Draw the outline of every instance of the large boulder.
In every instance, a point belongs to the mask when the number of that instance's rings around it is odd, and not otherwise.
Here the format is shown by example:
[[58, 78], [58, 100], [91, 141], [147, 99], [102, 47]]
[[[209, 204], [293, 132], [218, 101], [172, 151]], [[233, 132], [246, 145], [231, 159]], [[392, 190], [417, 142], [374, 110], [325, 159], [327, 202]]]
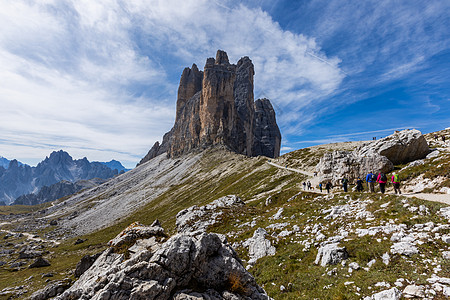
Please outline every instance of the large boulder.
[[[111, 247], [104, 251], [91, 267], [66, 291], [56, 299], [156, 299], [160, 300], [171, 299], [270, 299], [262, 288], [257, 285], [254, 278], [246, 271], [236, 253], [227, 242], [223, 235], [198, 231], [185, 234], [177, 234], [166, 240], [158, 234], [150, 238], [138, 239], [135, 243], [145, 244], [145, 247], [138, 247], [139, 251], [129, 252], [124, 248]], [[122, 240], [131, 241], [138, 236], [135, 231], [127, 230], [119, 234], [114, 240]], [[132, 237], [123, 239], [123, 237], [131, 233]], [[149, 228], [144, 232], [152, 232], [154, 229]]]
[[367, 156], [359, 156], [356, 152], [344, 151], [332, 151], [334, 152], [325, 153], [316, 167], [316, 169], [320, 177], [322, 182], [330, 181], [335, 184], [337, 183], [345, 176], [351, 181], [360, 177], [364, 179], [366, 175], [369, 171], [377, 172], [381, 171], [386, 173], [393, 170], [393, 164], [387, 158], [376, 153], [373, 153]]
[[336, 183], [345, 176], [350, 180], [359, 178], [364, 179], [368, 172], [380, 172], [388, 173], [394, 169], [394, 165], [398, 164], [405, 163], [419, 159], [425, 158], [430, 151], [427, 142], [419, 130], [403, 130], [382, 139], [375, 141], [366, 143], [360, 146], [353, 151], [337, 151], [325, 153], [316, 167], [318, 174], [321, 178], [321, 182], [331, 181]]
[[420, 131], [414, 129], [410, 130], [397, 131], [391, 135], [376, 141], [370, 142], [359, 147], [354, 151], [360, 156], [369, 156], [376, 153], [386, 157], [395, 165], [405, 163], [424, 158], [429, 154], [430, 150], [427, 141]]

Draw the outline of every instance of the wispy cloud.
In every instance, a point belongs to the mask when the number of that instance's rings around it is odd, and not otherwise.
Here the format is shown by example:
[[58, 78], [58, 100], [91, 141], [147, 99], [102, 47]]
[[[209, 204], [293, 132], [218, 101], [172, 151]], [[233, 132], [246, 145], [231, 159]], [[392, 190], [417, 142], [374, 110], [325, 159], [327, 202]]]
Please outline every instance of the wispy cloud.
[[121, 158], [130, 162], [145, 154], [146, 150], [169, 129], [173, 121], [177, 83], [182, 69], [195, 61], [201, 68], [207, 56], [213, 56], [218, 48], [226, 50], [232, 61], [236, 61], [246, 54], [252, 58], [256, 69], [255, 85], [257, 91], [262, 91], [275, 100], [281, 109], [295, 103], [293, 111], [299, 112], [309, 102], [335, 92], [344, 76], [339, 67], [340, 59], [327, 56], [313, 38], [283, 30], [267, 13], [258, 8], [251, 8], [231, 2], [189, 1], [139, 1], [125, 2], [113, 0], [97, 1], [17, 1], [0, 3], [0, 104], [3, 113], [0, 123], [2, 145], [1, 154], [10, 157], [29, 157], [43, 155], [31, 149], [65, 148], [76, 154], [89, 152], [91, 160], [101, 160], [107, 152], [113, 158]]

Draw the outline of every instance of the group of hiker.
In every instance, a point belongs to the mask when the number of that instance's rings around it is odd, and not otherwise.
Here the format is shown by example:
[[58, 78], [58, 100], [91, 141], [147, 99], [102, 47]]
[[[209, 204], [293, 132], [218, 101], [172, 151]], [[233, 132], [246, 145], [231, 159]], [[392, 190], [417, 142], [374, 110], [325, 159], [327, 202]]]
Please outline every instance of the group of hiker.
[[[380, 171], [377, 176], [374, 172], [369, 172], [366, 176], [365, 180], [367, 184], [368, 192], [375, 192], [375, 184], [378, 183], [379, 187], [381, 193], [384, 194], [386, 189], [386, 185], [388, 181], [387, 175]], [[401, 194], [400, 185], [400, 178], [398, 174], [394, 172], [391, 178], [391, 182], [394, 188], [395, 194]], [[359, 176], [356, 181], [356, 192], [364, 192], [364, 182]], [[345, 177], [340, 180], [344, 192], [348, 192], [348, 186], [349, 180]], [[330, 180], [325, 184], [325, 189], [327, 190], [328, 194], [333, 187], [333, 186]], [[322, 191], [322, 183], [320, 183], [319, 186], [321, 193]]]

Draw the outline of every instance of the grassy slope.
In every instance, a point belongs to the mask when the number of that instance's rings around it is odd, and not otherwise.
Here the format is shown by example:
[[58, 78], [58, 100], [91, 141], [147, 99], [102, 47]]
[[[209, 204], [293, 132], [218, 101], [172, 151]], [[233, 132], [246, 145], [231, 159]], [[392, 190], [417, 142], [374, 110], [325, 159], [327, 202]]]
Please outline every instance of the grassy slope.
[[[34, 276], [27, 282], [30, 292], [43, 287], [45, 278], [41, 278], [42, 274], [52, 272], [56, 275], [51, 280], [62, 279], [68, 277], [72, 277], [71, 272], [82, 256], [99, 252], [105, 248], [106, 243], [132, 222], [138, 221], [144, 224], [151, 224], [155, 219], [159, 219], [166, 231], [172, 234], [175, 230], [175, 216], [180, 210], [195, 205], [203, 205], [225, 195], [232, 194], [237, 194], [246, 201], [252, 201], [281, 186], [292, 188], [303, 179], [301, 175], [278, 169], [265, 163], [266, 158], [248, 158], [222, 151], [212, 150], [205, 155], [196, 172], [184, 184], [173, 186], [166, 192], [159, 196], [156, 200], [114, 225], [94, 233], [78, 237], [88, 240], [82, 244], [74, 245], [76, 238], [64, 241], [59, 246], [50, 248], [50, 254], [46, 256], [53, 266], [36, 269], [30, 269], [22, 268], [13, 274], [7, 265], [0, 267], [0, 290], [6, 287], [22, 285], [25, 279]], [[10, 238], [11, 245], [20, 241]], [[44, 232], [35, 232], [42, 236]]]

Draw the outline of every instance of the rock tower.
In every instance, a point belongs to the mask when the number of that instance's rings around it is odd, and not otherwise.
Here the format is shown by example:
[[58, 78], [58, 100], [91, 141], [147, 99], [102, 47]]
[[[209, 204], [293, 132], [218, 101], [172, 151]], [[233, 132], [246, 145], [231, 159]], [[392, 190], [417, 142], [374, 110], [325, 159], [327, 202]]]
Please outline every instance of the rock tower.
[[279, 156], [281, 141], [281, 135], [276, 122], [275, 112], [268, 98], [254, 101], [253, 87], [254, 66], [249, 57], [243, 57], [235, 64], [230, 64], [226, 52], [218, 50], [215, 58], [208, 58], [202, 72], [194, 63], [191, 68], [185, 68], [181, 77], [178, 92], [175, 123], [172, 129], [164, 135], [162, 143], [156, 142], [146, 156], [141, 160], [141, 164], [163, 153], [167, 153], [168, 157], [176, 157], [197, 149], [203, 149], [215, 145], [224, 145], [234, 152], [250, 156], [262, 155], [274, 158]]

